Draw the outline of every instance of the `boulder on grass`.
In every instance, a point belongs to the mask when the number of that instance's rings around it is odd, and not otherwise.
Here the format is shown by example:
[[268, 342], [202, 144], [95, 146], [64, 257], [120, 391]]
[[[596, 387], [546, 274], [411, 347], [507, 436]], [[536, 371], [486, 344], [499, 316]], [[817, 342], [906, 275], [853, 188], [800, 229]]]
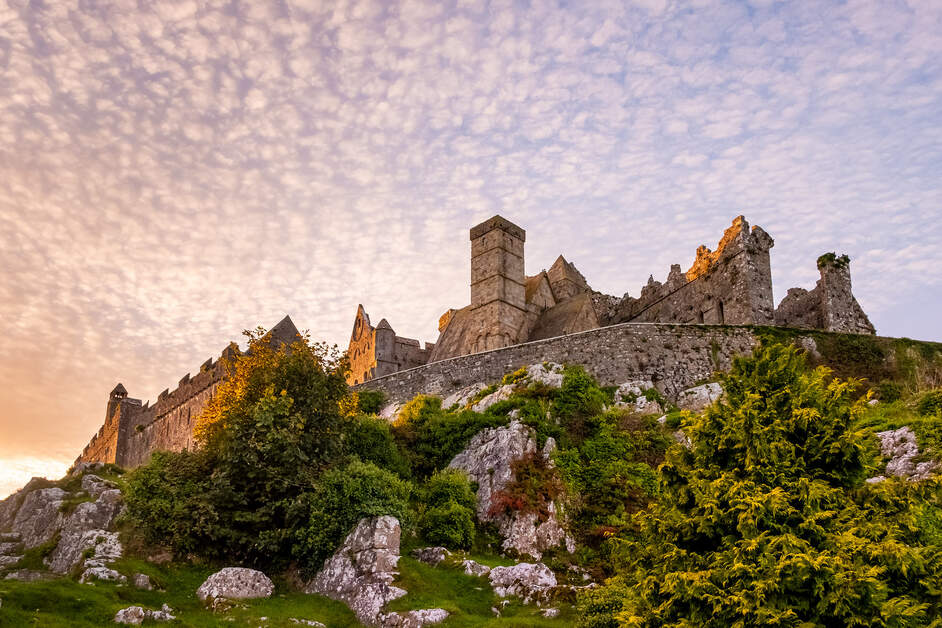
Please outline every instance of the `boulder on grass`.
[[274, 586], [271, 580], [263, 573], [253, 569], [234, 567], [227, 567], [209, 576], [197, 591], [198, 598], [204, 602], [211, 601], [218, 598], [225, 599], [246, 599], [267, 598], [271, 596], [274, 590]]

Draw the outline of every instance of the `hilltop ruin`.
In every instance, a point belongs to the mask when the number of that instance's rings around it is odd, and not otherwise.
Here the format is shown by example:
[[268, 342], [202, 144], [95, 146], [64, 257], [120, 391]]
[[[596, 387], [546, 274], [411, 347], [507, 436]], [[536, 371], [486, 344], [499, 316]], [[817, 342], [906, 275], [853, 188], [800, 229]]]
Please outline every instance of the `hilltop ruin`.
[[[519, 366], [549, 360], [582, 365], [607, 385], [635, 379], [651, 380], [668, 396], [728, 366], [732, 357], [750, 351], [758, 338], [747, 326], [780, 326], [874, 335], [874, 328], [852, 294], [848, 257], [826, 254], [817, 259], [821, 277], [813, 291], [793, 287], [776, 309], [773, 304], [769, 251], [774, 241], [765, 231], [737, 217], [723, 235], [715, 251], [699, 246], [694, 264], [685, 272], [673, 264], [664, 284], [651, 277], [638, 296], [613, 297], [593, 290], [577, 267], [560, 255], [549, 269], [527, 277], [524, 271], [525, 230], [498, 215], [471, 229], [471, 266], [470, 305], [448, 311], [440, 317], [438, 342], [432, 344], [398, 336], [385, 318], [374, 327], [362, 305], [357, 308], [348, 353], [351, 367], [349, 384], [384, 390], [390, 399], [404, 400], [419, 392], [446, 395], [463, 385], [492, 380]], [[226, 375], [223, 359], [208, 359], [193, 376], [185, 375], [175, 390], [163, 390], [153, 405], [131, 397], [120, 382], [110, 393], [103, 424], [75, 462], [109, 462], [130, 468], [145, 463], [153, 451], [193, 449], [196, 420]], [[288, 316], [268, 332], [271, 342], [289, 343], [301, 337]], [[232, 343], [222, 353], [221, 358], [233, 357], [240, 350]]]
[[418, 340], [399, 337], [385, 318], [374, 328], [362, 304], [358, 308], [349, 346], [351, 386], [429, 363], [623, 323], [656, 323], [709, 325], [773, 325], [873, 335], [876, 331], [852, 293], [848, 256], [823, 255], [817, 260], [821, 278], [812, 291], [792, 287], [778, 308], [774, 308], [769, 250], [775, 245], [771, 236], [758, 226], [752, 228], [742, 215], [735, 218], [713, 251], [701, 244], [692, 267], [683, 273], [679, 264], [672, 265], [664, 284], [650, 277], [637, 298], [626, 294], [621, 299], [593, 290], [577, 267], [560, 255], [549, 269], [528, 277], [524, 271], [525, 231], [499, 215], [471, 228], [471, 303], [459, 309], [450, 309], [440, 317], [438, 341], [421, 346]]

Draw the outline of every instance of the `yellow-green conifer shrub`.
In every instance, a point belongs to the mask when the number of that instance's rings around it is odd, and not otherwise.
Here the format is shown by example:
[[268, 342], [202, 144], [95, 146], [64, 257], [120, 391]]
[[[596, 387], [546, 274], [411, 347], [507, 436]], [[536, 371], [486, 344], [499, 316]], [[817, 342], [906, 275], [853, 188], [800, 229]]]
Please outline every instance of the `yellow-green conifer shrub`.
[[851, 429], [860, 407], [855, 382], [834, 379], [826, 368], [810, 370], [797, 350], [774, 344], [736, 361], [724, 383], [726, 398], [683, 425], [692, 446], [674, 445], [659, 471], [661, 490], [657, 504], [633, 517], [636, 533], [619, 538], [614, 554], [617, 577], [581, 600], [582, 626], [912, 626], [940, 625], [942, 605], [942, 551], [919, 527], [927, 504], [939, 507], [938, 484], [910, 484], [895, 480], [865, 484], [866, 436]]

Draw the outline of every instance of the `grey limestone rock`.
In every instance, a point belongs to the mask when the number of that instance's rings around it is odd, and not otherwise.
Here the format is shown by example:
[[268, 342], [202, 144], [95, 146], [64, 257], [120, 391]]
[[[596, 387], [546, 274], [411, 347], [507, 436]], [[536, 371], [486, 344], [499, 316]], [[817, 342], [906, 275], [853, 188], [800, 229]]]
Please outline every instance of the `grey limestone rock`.
[[114, 623], [129, 625], [140, 625], [147, 619], [159, 622], [167, 622], [172, 621], [177, 618], [172, 614], [172, 609], [168, 606], [165, 603], [160, 610], [148, 610], [138, 606], [132, 606], [118, 611], [115, 616]]
[[51, 571], [60, 574], [68, 573], [77, 565], [86, 550], [95, 548], [95, 556], [102, 564], [89, 566], [103, 566], [107, 563], [121, 557], [122, 549], [116, 533], [108, 532], [121, 506], [121, 491], [105, 488], [100, 492], [97, 501], [80, 503], [72, 513], [66, 516], [60, 527], [61, 539], [47, 561]]
[[415, 559], [432, 566], [436, 566], [452, 555], [450, 551], [443, 547], [436, 546], [432, 547], [419, 548], [412, 551], [412, 555]]
[[915, 481], [927, 479], [935, 470], [938, 465], [932, 461], [917, 462], [920, 453], [915, 434], [910, 427], [905, 426], [896, 430], [890, 430], [877, 433], [881, 446], [881, 453], [888, 458], [886, 471], [889, 475], [906, 478]]
[[489, 575], [491, 568], [487, 566], [470, 559], [467, 559], [462, 561], [461, 565], [465, 574], [482, 577]]
[[204, 602], [211, 601], [219, 598], [228, 600], [237, 599], [245, 599], [266, 598], [271, 596], [274, 590], [274, 586], [271, 580], [262, 572], [252, 569], [236, 567], [227, 567], [209, 576], [197, 590], [197, 597]]
[[384, 614], [381, 619], [380, 625], [384, 628], [421, 628], [424, 626], [438, 624], [446, 620], [449, 615], [448, 610], [440, 609], [427, 609], [403, 612], [397, 612]]
[[103, 479], [98, 476], [89, 473], [83, 476], [81, 485], [83, 490], [96, 499], [106, 490], [116, 489], [116, 486], [111, 482]]
[[562, 365], [552, 362], [546, 362], [548, 363], [534, 364], [527, 367], [527, 373], [526, 382], [537, 382], [552, 388], [558, 388], [562, 386], [563, 378], [563, 369]]
[[154, 587], [150, 577], [145, 574], [139, 573], [134, 575], [133, 581], [136, 588], [141, 590], [152, 591]]
[[333, 556], [327, 560], [322, 568], [306, 588], [306, 592], [321, 594], [344, 603], [352, 609], [360, 622], [374, 626], [382, 625], [383, 617], [381, 611], [385, 604], [406, 594], [405, 590], [391, 585], [397, 573], [401, 530], [398, 520], [389, 516], [362, 519]]
[[117, 582], [123, 584], [127, 582], [127, 578], [118, 572], [105, 566], [95, 566], [85, 569], [79, 579], [79, 583], [89, 584], [95, 581], [104, 581]]
[[664, 411], [659, 402], [645, 398], [645, 391], [649, 390], [654, 388], [654, 384], [649, 380], [634, 380], [620, 384], [614, 395], [615, 402], [615, 406], [621, 408], [625, 408], [639, 414], [659, 414]]
[[509, 550], [538, 559], [546, 549], [564, 544], [569, 552], [574, 550], [574, 544], [560, 522], [555, 504], [550, 504], [550, 518], [541, 522], [535, 513], [491, 514], [491, 508], [495, 495], [504, 489], [513, 479], [512, 462], [537, 452], [535, 435], [531, 429], [514, 419], [509, 425], [485, 430], [474, 436], [466, 449], [457, 455], [448, 467], [465, 470], [472, 481], [478, 483], [477, 500], [477, 516], [480, 521], [496, 523], [504, 540], [502, 546], [504, 550]]
[[494, 591], [499, 597], [508, 597], [513, 596], [521, 598], [525, 604], [544, 602], [558, 583], [554, 573], [544, 563], [520, 563], [509, 567], [496, 567], [490, 570], [489, 580]]
[[500, 401], [503, 401], [509, 398], [514, 392], [514, 386], [510, 384], [506, 384], [501, 386], [494, 392], [487, 395], [472, 406], [472, 410], [476, 412], [483, 412]]
[[25, 494], [13, 520], [11, 527], [12, 532], [19, 535], [25, 548], [30, 549], [46, 542], [53, 538], [61, 526], [63, 517], [60, 511], [61, 504], [69, 494], [58, 487], [33, 490]]
[[680, 392], [677, 399], [677, 404], [679, 408], [693, 412], [701, 412], [722, 396], [723, 390], [720, 384], [714, 382], [693, 387]]
[[483, 383], [476, 383], [462, 388], [456, 391], [445, 398], [442, 403], [442, 408], [447, 409], [456, 405], [460, 408], [466, 407], [477, 394], [487, 386]]

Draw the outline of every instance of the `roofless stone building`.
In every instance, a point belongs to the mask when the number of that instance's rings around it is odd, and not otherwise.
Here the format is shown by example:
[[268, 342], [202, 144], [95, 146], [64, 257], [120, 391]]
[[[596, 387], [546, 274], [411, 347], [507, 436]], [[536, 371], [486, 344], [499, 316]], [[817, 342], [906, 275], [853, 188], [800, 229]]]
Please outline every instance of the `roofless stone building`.
[[385, 318], [374, 329], [362, 304], [358, 309], [349, 347], [352, 368], [349, 381], [352, 385], [437, 361], [624, 323], [658, 323], [711, 325], [775, 325], [856, 333], [875, 334], [875, 329], [852, 294], [848, 257], [826, 254], [817, 260], [821, 278], [813, 291], [793, 287], [778, 308], [774, 308], [770, 262], [771, 236], [758, 226], [752, 228], [742, 215], [734, 219], [714, 251], [700, 245], [693, 266], [684, 273], [679, 265], [673, 265], [664, 284], [651, 277], [638, 296], [613, 297], [593, 290], [578, 269], [561, 255], [549, 269], [526, 277], [524, 261], [526, 231], [499, 215], [470, 229], [471, 250], [470, 305], [449, 310], [440, 317], [438, 341], [421, 347], [418, 340], [399, 337]]

